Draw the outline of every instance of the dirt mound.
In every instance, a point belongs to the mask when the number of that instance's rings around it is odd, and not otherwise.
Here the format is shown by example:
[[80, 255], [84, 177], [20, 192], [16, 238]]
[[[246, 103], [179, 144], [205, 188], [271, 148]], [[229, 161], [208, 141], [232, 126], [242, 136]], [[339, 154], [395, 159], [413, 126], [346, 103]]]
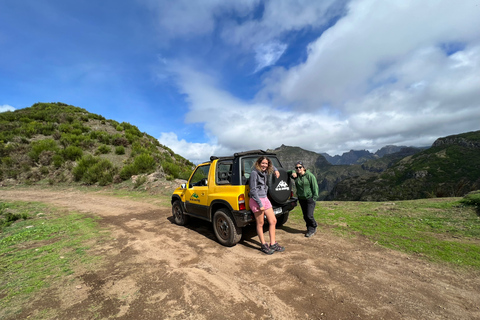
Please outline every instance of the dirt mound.
[[21, 318], [38, 315], [39, 310], [54, 309], [56, 319], [246, 319], [480, 319], [480, 280], [477, 274], [458, 271], [377, 246], [364, 238], [347, 239], [339, 238], [323, 227], [313, 238], [304, 238], [304, 226], [289, 222], [277, 232], [277, 240], [286, 247], [286, 251], [269, 256], [261, 254], [254, 228], [247, 229], [243, 240], [236, 247], [226, 248], [217, 243], [210, 224], [200, 221], [184, 228], [173, 224], [170, 210], [155, 205], [90, 193], [29, 190], [1, 190], [0, 199], [9, 200], [40, 201], [101, 217], [101, 225], [111, 232], [113, 239], [93, 246], [94, 253], [105, 256], [105, 264], [95, 272], [78, 270], [66, 286], [49, 288], [47, 293], [33, 298], [26, 306]]

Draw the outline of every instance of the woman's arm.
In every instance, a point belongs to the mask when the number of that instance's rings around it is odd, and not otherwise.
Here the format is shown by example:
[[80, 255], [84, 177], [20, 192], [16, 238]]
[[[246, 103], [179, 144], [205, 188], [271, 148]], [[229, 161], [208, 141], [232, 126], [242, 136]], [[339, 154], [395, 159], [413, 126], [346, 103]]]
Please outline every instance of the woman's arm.
[[258, 174], [256, 170], [252, 170], [249, 180], [250, 192], [250, 197], [256, 201], [260, 208], [261, 207], [264, 206], [263, 205], [258, 195], [258, 191], [257, 187], [258, 183]]

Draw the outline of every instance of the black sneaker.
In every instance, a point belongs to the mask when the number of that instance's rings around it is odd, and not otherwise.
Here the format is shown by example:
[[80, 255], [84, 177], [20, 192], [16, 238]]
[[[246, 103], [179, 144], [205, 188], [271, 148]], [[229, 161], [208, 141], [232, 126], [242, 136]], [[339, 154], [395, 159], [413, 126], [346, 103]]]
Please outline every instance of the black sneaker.
[[270, 245], [270, 249], [271, 249], [277, 252], [281, 252], [285, 251], [285, 247], [279, 245], [278, 242], [274, 242], [276, 243], [272, 245]]
[[261, 245], [261, 251], [266, 254], [270, 255], [274, 253], [274, 250], [271, 249], [267, 243]]
[[312, 230], [314, 231], [308, 231], [305, 235], [305, 237], [310, 238], [308, 237], [312, 237], [316, 232], [316, 229]]

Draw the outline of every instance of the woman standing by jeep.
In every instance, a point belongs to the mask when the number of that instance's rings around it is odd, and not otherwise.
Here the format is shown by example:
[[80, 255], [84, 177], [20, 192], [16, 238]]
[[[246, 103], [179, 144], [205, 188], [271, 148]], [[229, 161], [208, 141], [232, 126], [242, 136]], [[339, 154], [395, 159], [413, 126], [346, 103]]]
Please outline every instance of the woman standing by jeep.
[[[279, 171], [274, 167], [270, 159], [264, 156], [260, 156], [256, 161], [252, 170], [249, 180], [250, 189], [249, 198], [250, 196], [249, 205], [255, 216], [256, 222], [256, 228], [259, 239], [261, 243], [261, 251], [267, 254], [273, 254], [275, 251], [282, 252], [286, 249], [279, 245], [275, 240], [275, 233], [277, 220], [273, 211], [272, 205], [267, 197], [268, 186], [267, 185], [267, 176], [273, 172], [275, 172], [277, 179], [280, 175]], [[267, 219], [269, 224], [269, 233], [270, 245], [265, 242], [263, 230], [264, 222], [264, 215]]]

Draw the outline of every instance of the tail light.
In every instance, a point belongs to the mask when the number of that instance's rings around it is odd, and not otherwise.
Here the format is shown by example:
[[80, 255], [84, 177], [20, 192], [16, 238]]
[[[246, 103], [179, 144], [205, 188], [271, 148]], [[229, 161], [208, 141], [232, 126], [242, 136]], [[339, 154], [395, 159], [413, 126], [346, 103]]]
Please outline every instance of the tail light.
[[238, 196], [238, 200], [239, 210], [246, 210], [245, 199], [245, 198], [244, 194], [242, 194]]

